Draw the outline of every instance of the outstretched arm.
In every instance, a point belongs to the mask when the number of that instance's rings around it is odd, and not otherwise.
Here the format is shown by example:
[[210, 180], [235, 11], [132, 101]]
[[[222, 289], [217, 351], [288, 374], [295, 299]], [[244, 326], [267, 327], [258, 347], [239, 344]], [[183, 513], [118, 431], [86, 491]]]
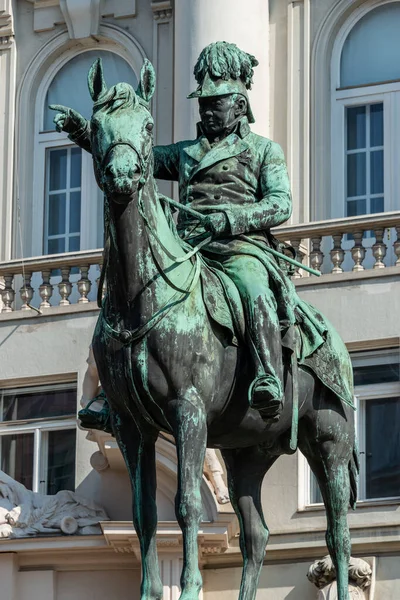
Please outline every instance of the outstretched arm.
[[55, 104], [57, 105], [49, 105], [49, 108], [58, 112], [54, 118], [54, 121], [57, 131], [61, 132], [64, 131], [68, 134], [69, 139], [91, 154], [90, 123], [84, 117], [74, 110], [65, 106]]

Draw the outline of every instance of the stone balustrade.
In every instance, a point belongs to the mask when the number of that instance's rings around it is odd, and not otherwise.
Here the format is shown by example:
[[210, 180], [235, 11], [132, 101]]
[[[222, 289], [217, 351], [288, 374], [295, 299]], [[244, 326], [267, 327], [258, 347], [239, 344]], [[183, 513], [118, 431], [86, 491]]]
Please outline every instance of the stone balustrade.
[[[288, 242], [295, 248], [298, 261], [324, 274], [331, 273], [339, 275], [347, 270], [357, 273], [370, 269], [379, 270], [389, 267], [400, 267], [400, 211], [363, 216], [315, 222], [305, 224], [284, 226], [274, 229], [273, 233], [279, 240]], [[89, 293], [97, 288], [99, 273], [99, 268], [95, 278], [90, 276], [89, 271], [93, 266], [101, 267], [103, 254], [101, 249], [96, 250], [43, 256], [23, 260], [18, 259], [0, 263], [0, 288], [2, 303], [1, 313], [10, 313], [16, 310], [31, 311], [31, 300], [35, 299], [34, 306], [42, 312], [56, 305], [67, 307], [74, 303], [81, 305], [89, 302]], [[308, 272], [297, 269], [293, 279], [309, 276]], [[364, 237], [365, 232], [372, 232], [371, 237]], [[352, 235], [351, 241], [346, 239], [347, 233]], [[34, 280], [38, 285], [32, 286]]]
[[[24, 311], [33, 310], [30, 304], [36, 293], [41, 297], [36, 304], [40, 302], [38, 309], [42, 312], [48, 309], [55, 304], [52, 298], [56, 287], [58, 292], [56, 304], [60, 306], [69, 306], [71, 302], [71, 295], [74, 288], [77, 292], [75, 295], [77, 304], [84, 304], [89, 302], [88, 296], [94, 283], [97, 287], [98, 275], [95, 281], [91, 280], [89, 276], [89, 270], [94, 265], [101, 268], [103, 253], [100, 248], [99, 250], [50, 255], [25, 259], [18, 259], [0, 263], [0, 279], [2, 279], [1, 293], [2, 305], [1, 313], [10, 313], [17, 309]], [[41, 279], [36, 289], [31, 285], [34, 278], [38, 281], [37, 273]], [[19, 280], [21, 285], [15, 284]]]
[[[283, 226], [273, 230], [274, 235], [281, 241], [289, 242], [294, 248], [299, 262], [325, 274], [330, 273], [341, 275], [346, 270], [356, 273], [363, 271], [367, 268], [378, 269], [384, 269], [390, 266], [400, 267], [400, 211], [313, 222], [297, 225]], [[297, 269], [293, 278], [309, 276], [308, 272]], [[350, 258], [350, 264], [348, 268], [344, 268], [346, 255]], [[368, 261], [367, 267], [363, 264], [368, 256], [373, 259]], [[370, 237], [365, 237], [365, 232], [371, 232]], [[349, 233], [352, 237], [351, 242], [347, 237]]]

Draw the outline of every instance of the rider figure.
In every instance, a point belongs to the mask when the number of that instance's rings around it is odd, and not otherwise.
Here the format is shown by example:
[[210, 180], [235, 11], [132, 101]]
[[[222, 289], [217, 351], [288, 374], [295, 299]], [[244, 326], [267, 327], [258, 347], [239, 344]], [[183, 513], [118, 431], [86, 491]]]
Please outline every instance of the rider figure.
[[[296, 318], [291, 284], [274, 257], [260, 249], [260, 244], [266, 247], [275, 243], [269, 229], [284, 222], [290, 217], [292, 208], [290, 188], [283, 152], [278, 144], [251, 132], [249, 124], [254, 122], [247, 91], [251, 86], [254, 66], [259, 64], [254, 57], [242, 51], [233, 44], [218, 42], [208, 46], [200, 53], [194, 72], [199, 87], [188, 98], [198, 98], [200, 118], [197, 139], [154, 148], [154, 177], [179, 182], [179, 201], [208, 217], [200, 223], [183, 211], [179, 214], [178, 229], [182, 238], [195, 245], [210, 231], [213, 235], [213, 241], [201, 250], [204, 255], [220, 265], [236, 284], [244, 306], [248, 346], [255, 368], [255, 378], [249, 389], [249, 403], [259, 411], [268, 423], [279, 418], [284, 399], [283, 386], [282, 335], [293, 329]], [[56, 128], [67, 131], [71, 139], [90, 152], [90, 136], [88, 123], [77, 113], [69, 109], [55, 117]]]

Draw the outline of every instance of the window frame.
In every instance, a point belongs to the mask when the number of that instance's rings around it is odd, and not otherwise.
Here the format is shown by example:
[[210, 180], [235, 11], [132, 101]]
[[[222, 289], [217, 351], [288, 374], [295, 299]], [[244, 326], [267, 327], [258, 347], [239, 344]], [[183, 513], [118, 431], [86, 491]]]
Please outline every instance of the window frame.
[[345, 215], [347, 193], [346, 186], [347, 169], [346, 164], [346, 108], [371, 104], [383, 103], [384, 133], [384, 192], [385, 212], [399, 210], [400, 206], [395, 207], [397, 197], [395, 192], [400, 186], [400, 172], [395, 167], [400, 161], [400, 149], [396, 143], [400, 136], [400, 119], [398, 115], [400, 111], [400, 82], [353, 88], [339, 89], [334, 91], [332, 100], [331, 123], [332, 158], [331, 163], [332, 182], [331, 191], [331, 206], [332, 218], [341, 218]]
[[[0, 437], [8, 435], [27, 434], [34, 434], [33, 452], [32, 491], [47, 495], [48, 473], [48, 432], [57, 431], [72, 430], [77, 431], [77, 417], [71, 415], [51, 417], [35, 418], [27, 420], [9, 421], [0, 421]], [[77, 390], [75, 381], [70, 383], [14, 387], [10, 388], [3, 386], [0, 391], [9, 394], [27, 393], [48, 391]], [[76, 469], [77, 459], [76, 455], [77, 449], [77, 444], [75, 450], [75, 467], [74, 480], [76, 476]], [[0, 462], [1, 460], [1, 445], [0, 447]]]
[[[396, 397], [400, 397], [400, 381], [354, 386], [356, 412], [355, 425], [355, 433], [359, 448], [360, 469], [357, 504], [358, 507], [391, 504], [400, 504], [400, 496], [373, 498], [366, 498], [366, 401]], [[298, 455], [298, 511], [321, 510], [325, 508], [323, 503], [312, 502], [312, 473], [309, 465], [303, 454], [299, 450]], [[388, 357], [399, 355], [400, 348], [388, 348], [375, 351], [362, 350], [351, 353], [352, 361], [357, 362], [356, 367], [383, 364], [388, 364]]]

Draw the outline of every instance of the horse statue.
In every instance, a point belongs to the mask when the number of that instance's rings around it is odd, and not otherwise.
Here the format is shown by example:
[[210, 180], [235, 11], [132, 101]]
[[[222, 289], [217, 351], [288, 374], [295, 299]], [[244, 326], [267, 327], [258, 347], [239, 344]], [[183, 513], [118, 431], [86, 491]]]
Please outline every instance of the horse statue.
[[[211, 317], [204, 300], [200, 276], [206, 268], [196, 248], [191, 248], [179, 238], [168, 206], [160, 196], [153, 175], [152, 135], [153, 120], [148, 107], [155, 90], [155, 74], [150, 61], [144, 62], [137, 91], [124, 82], [108, 89], [104, 80], [101, 62], [99, 58], [90, 69], [88, 77], [89, 90], [94, 103], [90, 125], [91, 145], [96, 179], [105, 194], [105, 227], [107, 240], [103, 267], [105, 294], [93, 338], [93, 350], [103, 388], [110, 404], [112, 428], [127, 467], [132, 487], [134, 524], [140, 543], [142, 562], [141, 600], [162, 600], [163, 588], [159, 573], [156, 545], [157, 522], [155, 444], [160, 432], [172, 433], [176, 442], [178, 473], [176, 516], [183, 533], [183, 563], [180, 600], [197, 600], [202, 587], [202, 579], [198, 564], [198, 530], [202, 513], [200, 490], [206, 447], [220, 449], [227, 469], [231, 502], [240, 523], [240, 547], [244, 559], [239, 600], [254, 600], [269, 535], [261, 504], [261, 487], [264, 476], [280, 455], [295, 452], [290, 442], [292, 433], [293, 386], [291, 369], [285, 369], [285, 404], [278, 422], [268, 424], [249, 406], [247, 392], [253, 375], [245, 345], [228, 343], [222, 327]], [[298, 369], [298, 447], [307, 459], [318, 481], [327, 512], [326, 543], [336, 569], [339, 600], [348, 600], [348, 566], [351, 545], [347, 517], [348, 506], [355, 503], [357, 471], [353, 408], [343, 402], [308, 369], [300, 365]], [[335, 342], [339, 352], [346, 353], [348, 373], [351, 373], [350, 359], [339, 337]]]

